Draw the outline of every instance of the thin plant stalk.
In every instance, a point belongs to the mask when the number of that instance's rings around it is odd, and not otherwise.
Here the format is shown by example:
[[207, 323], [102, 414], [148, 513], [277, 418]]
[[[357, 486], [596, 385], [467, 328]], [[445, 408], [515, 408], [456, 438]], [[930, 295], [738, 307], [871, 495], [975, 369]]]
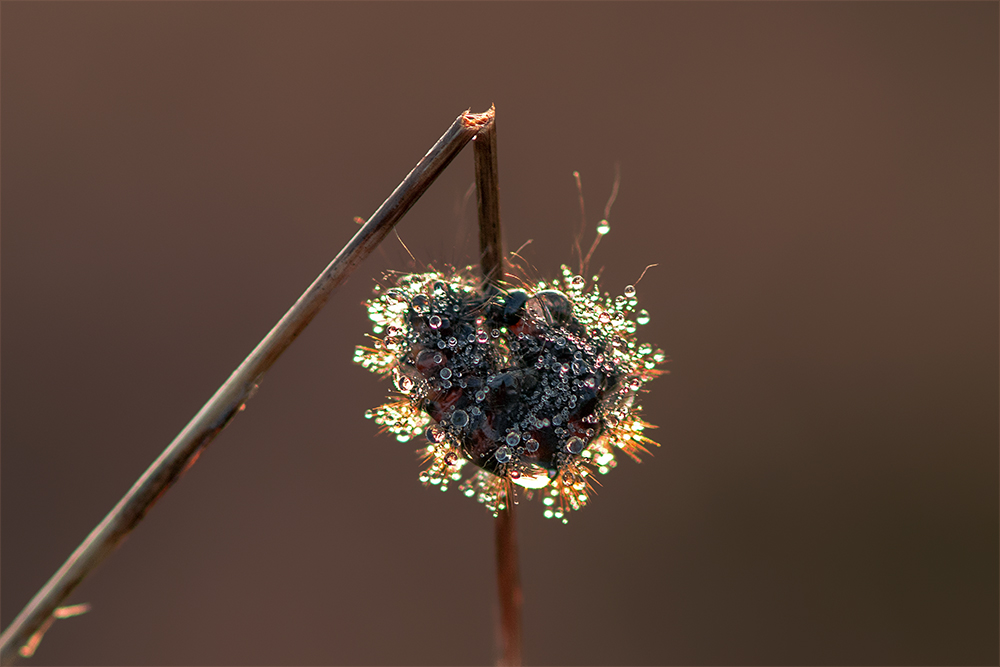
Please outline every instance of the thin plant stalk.
[[479, 132], [474, 141], [474, 155], [478, 213], [480, 232], [481, 265], [484, 278], [490, 288], [497, 289], [504, 280], [502, 241], [500, 219], [495, 116], [493, 106], [487, 113], [490, 119]]
[[[491, 120], [477, 133], [474, 145], [474, 152], [480, 232], [481, 266], [487, 290], [498, 291], [505, 279], [500, 218], [495, 119], [490, 109]], [[515, 507], [512, 493], [509, 493], [504, 509], [500, 510], [495, 522], [495, 538], [498, 592], [500, 607], [500, 625], [498, 634], [500, 654], [497, 664], [515, 666], [521, 665], [521, 617], [522, 593], [520, 586]]]
[[333, 292], [374, 249], [459, 152], [493, 117], [492, 110], [482, 114], [463, 113], [456, 120], [266, 336], [135, 483], [132, 487], [18, 615], [0, 637], [0, 665], [12, 664], [23, 647], [38, 641], [59, 606], [93, 569], [109, 555], [129, 532], [133, 530], [155, 503], [197, 459], [203, 449], [232, 421], [255, 391], [263, 375], [323, 307]]

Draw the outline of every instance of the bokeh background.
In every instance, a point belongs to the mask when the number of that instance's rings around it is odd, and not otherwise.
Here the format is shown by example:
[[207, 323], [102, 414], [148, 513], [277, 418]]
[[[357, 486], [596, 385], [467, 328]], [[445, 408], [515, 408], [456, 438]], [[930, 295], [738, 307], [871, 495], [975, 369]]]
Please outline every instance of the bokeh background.
[[[582, 174], [589, 241], [620, 163], [621, 192], [594, 264], [616, 293], [654, 262], [637, 291], [653, 318], [640, 335], [669, 352], [671, 374], [653, 382], [644, 407], [662, 446], [640, 466], [625, 460], [604, 482], [598, 498], [565, 526], [543, 519], [537, 502], [520, 508], [526, 661], [531, 664], [996, 664], [998, 660], [998, 7], [996, 3], [544, 3], [540, 4], [6, 3], [2, 7], [2, 622], [5, 626], [346, 242], [460, 112], [497, 107], [504, 240], [546, 276], [568, 261], [580, 218], [572, 171]], [[361, 304], [383, 270], [415, 267], [391, 235], [268, 374], [257, 396], [113, 556], [71, 596], [94, 607], [87, 616], [58, 622], [41, 644], [34, 664], [473, 664], [493, 661], [496, 610], [491, 517], [467, 498], [420, 487], [414, 447], [379, 434], [362, 413], [382, 400], [389, 386], [350, 362], [369, 327]], [[397, 228], [419, 263], [473, 263], [477, 257], [471, 148], [460, 156]]]

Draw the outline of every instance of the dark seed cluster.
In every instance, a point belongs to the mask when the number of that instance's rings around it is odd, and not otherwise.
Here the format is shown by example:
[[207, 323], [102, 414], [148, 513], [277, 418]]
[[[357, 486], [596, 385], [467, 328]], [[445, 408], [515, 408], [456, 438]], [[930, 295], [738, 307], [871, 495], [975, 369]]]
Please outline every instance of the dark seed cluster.
[[603, 474], [615, 466], [614, 452], [619, 449], [634, 457], [650, 442], [642, 433], [649, 426], [638, 417], [637, 393], [644, 383], [659, 373], [654, 367], [665, 359], [662, 352], [634, 342], [635, 323], [649, 320], [644, 310], [633, 320], [627, 317], [636, 304], [634, 287], [615, 299], [594, 290], [584, 293], [584, 280], [564, 267], [562, 281], [497, 292], [483, 292], [468, 269], [460, 272], [412, 274], [399, 278], [391, 289], [381, 290], [367, 305], [377, 335], [374, 348], [357, 348], [356, 361], [373, 371], [391, 374], [401, 398], [367, 413], [403, 442], [420, 433], [427, 441], [422, 452], [429, 464], [420, 479], [443, 488], [462, 478], [462, 467], [471, 462], [479, 471], [460, 485], [466, 495], [475, 496], [495, 512], [505, 506], [513, 484], [542, 492], [546, 516], [564, 519], [566, 511], [584, 506], [590, 495], [589, 477], [594, 469]]

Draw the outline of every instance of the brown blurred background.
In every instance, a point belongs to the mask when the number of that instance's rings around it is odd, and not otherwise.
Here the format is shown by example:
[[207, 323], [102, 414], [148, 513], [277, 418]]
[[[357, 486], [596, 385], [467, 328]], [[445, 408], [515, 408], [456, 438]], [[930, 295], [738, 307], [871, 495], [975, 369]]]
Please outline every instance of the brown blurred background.
[[[543, 519], [537, 502], [520, 510], [526, 661], [532, 664], [997, 664], [998, 654], [998, 7], [996, 3], [513, 4], [7, 3], [2, 4], [2, 626], [7, 624], [350, 237], [460, 112], [497, 106], [504, 241], [549, 276], [568, 260], [579, 215], [572, 171], [581, 172], [591, 234], [620, 162], [622, 187], [595, 264], [615, 293], [655, 262], [637, 289], [654, 320], [640, 334], [672, 356], [671, 374], [654, 382], [644, 405], [661, 447], [640, 466], [623, 460], [592, 505], [563, 526]], [[362, 416], [389, 388], [350, 361], [369, 327], [361, 304], [381, 270], [414, 266], [391, 235], [271, 371], [256, 398], [119, 550], [70, 598], [94, 605], [90, 615], [58, 622], [42, 643], [34, 664], [463, 664], [492, 662], [496, 612], [491, 517], [461, 494], [421, 488], [413, 446], [379, 434]], [[471, 264], [477, 256], [474, 206], [462, 207], [474, 173], [469, 148], [397, 228], [420, 262]]]

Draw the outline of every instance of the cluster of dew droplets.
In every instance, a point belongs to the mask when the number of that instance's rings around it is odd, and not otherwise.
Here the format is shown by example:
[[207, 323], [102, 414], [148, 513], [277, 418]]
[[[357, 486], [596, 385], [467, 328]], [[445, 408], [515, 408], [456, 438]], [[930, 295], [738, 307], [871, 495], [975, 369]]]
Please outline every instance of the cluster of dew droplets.
[[635, 458], [651, 442], [642, 433], [649, 425], [641, 420], [637, 396], [645, 383], [660, 373], [655, 367], [666, 359], [661, 351], [635, 341], [636, 326], [649, 323], [648, 311], [637, 311], [636, 289], [631, 285], [616, 297], [600, 293], [595, 276], [588, 292], [585, 279], [563, 266], [561, 280], [534, 285], [498, 298], [482, 295], [471, 268], [446, 274], [431, 272], [401, 276], [390, 289], [376, 288], [376, 295], [366, 305], [373, 324], [373, 346], [357, 348], [354, 360], [370, 371], [390, 376], [400, 397], [365, 414], [403, 442], [422, 434], [427, 443], [420, 451], [426, 464], [419, 481], [445, 489], [462, 479], [464, 465], [474, 463], [478, 470], [458, 487], [496, 514], [511, 501], [512, 484], [543, 494], [544, 516], [566, 521], [566, 514], [587, 504], [591, 493], [588, 477], [593, 469], [604, 475], [615, 467], [616, 450]]

